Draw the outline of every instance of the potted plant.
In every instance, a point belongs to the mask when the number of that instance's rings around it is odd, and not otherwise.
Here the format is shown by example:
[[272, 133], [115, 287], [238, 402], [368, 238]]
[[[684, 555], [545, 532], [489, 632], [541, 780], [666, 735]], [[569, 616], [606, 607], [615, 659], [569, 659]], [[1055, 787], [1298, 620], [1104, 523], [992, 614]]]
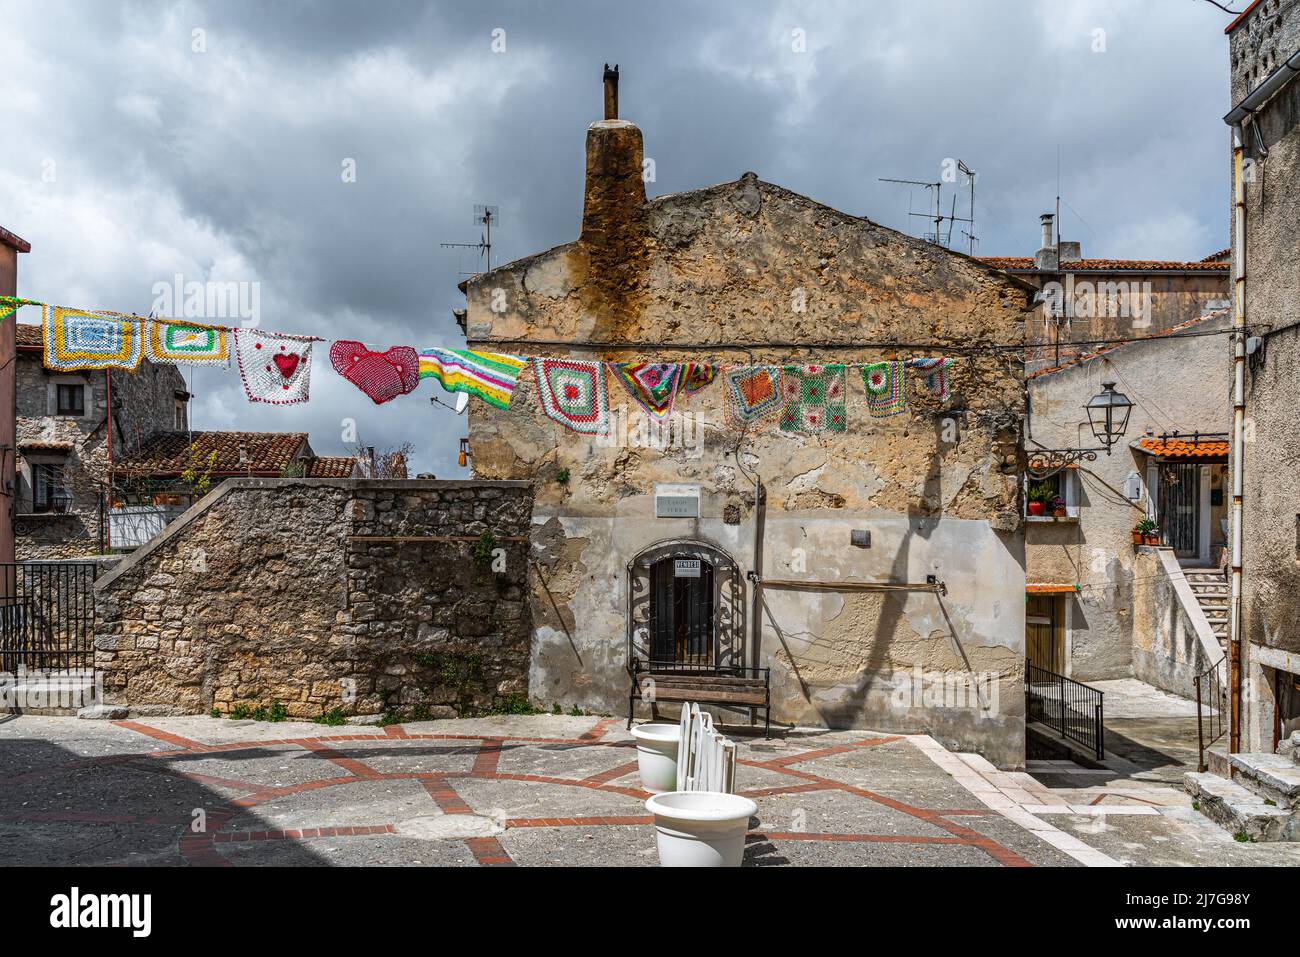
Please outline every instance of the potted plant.
[[1058, 495], [1052, 499], [1052, 515], [1057, 518], [1062, 518], [1067, 516], [1067, 506], [1064, 498]]
[[1046, 481], [1041, 481], [1030, 485], [1028, 492], [1028, 514], [1032, 516], [1042, 516], [1046, 514], [1048, 505], [1056, 496], [1056, 491], [1052, 484]]
[[1145, 518], [1136, 524], [1132, 530], [1132, 537], [1134, 545], [1159, 545], [1158, 527], [1156, 522], [1149, 518]]

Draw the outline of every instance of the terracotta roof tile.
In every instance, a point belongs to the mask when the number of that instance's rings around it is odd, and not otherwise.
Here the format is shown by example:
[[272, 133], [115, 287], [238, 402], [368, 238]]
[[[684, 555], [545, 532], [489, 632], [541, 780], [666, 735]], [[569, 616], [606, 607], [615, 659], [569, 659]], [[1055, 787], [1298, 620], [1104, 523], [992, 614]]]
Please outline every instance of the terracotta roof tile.
[[1076, 584], [1060, 583], [1037, 583], [1031, 582], [1026, 584], [1026, 593], [1031, 594], [1059, 594], [1074, 593], [1078, 591]]
[[1202, 439], [1191, 441], [1172, 437], [1166, 440], [1151, 438], [1145, 438], [1138, 441], [1138, 447], [1150, 454], [1170, 458], [1226, 458], [1229, 454], [1229, 441], [1221, 439]]
[[[1101, 271], [1106, 272], [1126, 271], [1147, 272], [1192, 270], [1193, 271], [1224, 272], [1228, 271], [1228, 262], [1208, 258], [1197, 262], [1108, 259], [1082, 259], [1076, 262], [1062, 264], [1061, 272]], [[999, 269], [1016, 270], [1034, 270], [1034, 257], [978, 257], [980, 261]]]
[[307, 464], [306, 477], [315, 478], [351, 478], [356, 462], [356, 458], [347, 456], [323, 456], [311, 459]]
[[[114, 463], [115, 471], [145, 475], [174, 475], [189, 467], [194, 459], [205, 469], [208, 456], [215, 451], [216, 456], [211, 475], [241, 475], [280, 476], [306, 446], [308, 435], [304, 433], [212, 432], [159, 432], [150, 436], [133, 452]], [[196, 449], [191, 454], [191, 441]]]
[[15, 328], [15, 335], [16, 345], [20, 348], [30, 348], [43, 349], [43, 340], [41, 326], [28, 323], [16, 323]]

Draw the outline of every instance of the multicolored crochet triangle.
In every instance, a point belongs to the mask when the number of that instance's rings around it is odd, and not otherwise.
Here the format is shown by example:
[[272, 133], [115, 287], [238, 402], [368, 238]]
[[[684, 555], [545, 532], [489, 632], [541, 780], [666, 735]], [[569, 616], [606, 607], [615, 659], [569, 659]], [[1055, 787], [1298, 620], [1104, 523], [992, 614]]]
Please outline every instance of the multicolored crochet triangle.
[[726, 407], [729, 419], [740, 428], [780, 412], [783, 398], [781, 385], [782, 373], [781, 366], [736, 367], [726, 370], [723, 375]]
[[950, 384], [948, 370], [955, 364], [955, 360], [946, 358], [916, 358], [907, 360], [907, 367], [921, 377], [921, 381], [927, 391], [939, 398], [940, 402], [947, 402], [950, 396]]
[[867, 364], [861, 371], [867, 395], [868, 410], [872, 417], [886, 417], [901, 413], [906, 410], [906, 396], [905, 392], [906, 366], [902, 361], [893, 360]]
[[828, 432], [847, 432], [845, 364], [824, 365], [784, 366], [783, 371], [783, 408], [780, 426], [781, 430], [813, 434]]
[[532, 362], [543, 411], [549, 418], [576, 432], [593, 435], [606, 435], [609, 431], [609, 415], [604, 363], [554, 358], [534, 358]]
[[234, 330], [236, 358], [241, 379], [250, 402], [284, 405], [308, 402], [313, 339], [239, 328]]
[[671, 414], [683, 366], [675, 363], [609, 363], [614, 378], [621, 383], [632, 398], [652, 419], [661, 421]]
[[17, 311], [17, 309], [24, 305], [42, 306], [44, 304], [37, 301], [10, 296], [0, 296], [0, 321], [6, 319]]
[[148, 358], [153, 362], [167, 364], [223, 364], [229, 361], [228, 333], [221, 329], [155, 320], [148, 323]]
[[454, 350], [438, 348], [426, 348], [419, 352], [419, 378], [434, 378], [448, 392], [463, 392], [474, 396], [497, 408], [507, 409], [526, 360], [516, 356], [469, 350]]
[[362, 342], [343, 340], [331, 344], [329, 355], [332, 365], [338, 374], [356, 386], [378, 405], [415, 390], [420, 380], [420, 358], [414, 348], [407, 346], [394, 346], [381, 353], [370, 350]]
[[115, 368], [134, 371], [143, 357], [143, 337], [142, 320], [113, 314], [85, 312], [64, 307], [45, 305], [42, 309], [42, 319], [45, 367], [63, 371]]
[[701, 391], [715, 381], [718, 369], [716, 365], [705, 363], [683, 363], [682, 368], [682, 374], [680, 378], [678, 388], [681, 393], [687, 396], [691, 396]]

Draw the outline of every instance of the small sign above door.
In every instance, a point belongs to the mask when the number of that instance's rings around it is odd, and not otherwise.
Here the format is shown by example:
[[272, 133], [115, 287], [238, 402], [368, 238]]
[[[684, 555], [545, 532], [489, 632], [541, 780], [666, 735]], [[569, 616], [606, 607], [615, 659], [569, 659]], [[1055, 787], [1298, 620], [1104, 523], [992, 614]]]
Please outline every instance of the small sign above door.
[[655, 517], [660, 518], [698, 518], [700, 514], [700, 491], [698, 485], [661, 483], [655, 486]]
[[701, 561], [697, 559], [676, 559], [674, 562], [674, 576], [680, 578], [699, 578], [701, 575]]

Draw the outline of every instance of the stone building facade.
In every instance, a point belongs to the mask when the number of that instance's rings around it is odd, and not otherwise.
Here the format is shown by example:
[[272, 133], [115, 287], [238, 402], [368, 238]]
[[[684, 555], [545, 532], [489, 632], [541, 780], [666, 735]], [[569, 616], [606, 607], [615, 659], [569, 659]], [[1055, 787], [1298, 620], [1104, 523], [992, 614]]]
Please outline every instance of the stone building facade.
[[229, 479], [96, 583], [95, 667], [102, 674], [105, 704], [125, 704], [139, 714], [231, 713], [239, 706], [268, 708], [277, 700], [291, 717], [313, 718], [336, 708], [349, 715], [388, 712], [419, 719], [504, 706], [526, 693], [532, 620], [527, 599], [527, 542], [532, 496], [528, 483], [330, 479]]
[[[466, 334], [472, 349], [600, 360], [708, 361], [727, 364], [860, 362], [983, 347], [1013, 347], [1009, 355], [983, 351], [957, 363], [949, 404], [909, 388], [910, 409], [891, 418], [869, 419], [857, 370], [850, 370], [848, 432], [804, 435], [758, 425], [742, 431], [725, 424], [721, 383], [679, 402], [662, 441], [645, 441], [644, 414], [610, 382], [614, 427], [607, 438], [572, 433], [543, 417], [531, 372], [524, 376], [508, 411], [472, 404], [468, 440], [475, 474], [482, 479], [534, 480], [531, 697], [537, 703], [574, 700], [586, 709], [618, 713], [629, 706], [629, 657], [648, 658], [648, 608], [680, 625], [678, 585], [654, 571], [681, 560], [714, 576], [701, 598], [704, 641], [699, 660], [770, 668], [774, 722], [931, 732], [951, 746], [982, 752], [1000, 766], [1020, 766], [1024, 756], [1024, 553], [1017, 470], [1024, 388], [1018, 352], [1034, 288], [985, 264], [835, 210], [746, 173], [734, 182], [646, 200], [640, 130], [620, 119], [590, 125], [581, 237], [466, 281]], [[663, 517], [671, 500], [687, 502], [686, 517]], [[889, 590], [841, 590], [847, 583], [894, 586]], [[946, 595], [923, 588], [929, 575], [945, 583]]]
[[[1243, 308], [1250, 335], [1259, 339], [1248, 359], [1246, 377], [1246, 427], [1243, 463], [1243, 549], [1241, 681], [1241, 751], [1271, 752], [1279, 741], [1300, 728], [1300, 504], [1300, 379], [1300, 275], [1297, 271], [1297, 225], [1300, 221], [1300, 81], [1300, 4], [1266, 0], [1254, 3], [1228, 28], [1233, 104], [1251, 103], [1243, 127], [1244, 235], [1234, 235], [1234, 254], [1244, 256]], [[1260, 104], [1249, 98], [1273, 77], [1283, 82]]]
[[[1222, 310], [1146, 340], [1108, 347], [1027, 376], [1029, 420], [1025, 452], [1032, 465], [1039, 449], [1098, 448], [1084, 406], [1110, 382], [1133, 403], [1125, 436], [1110, 450], [1043, 479], [1063, 501], [1063, 514], [1026, 515], [1029, 656], [1036, 664], [1083, 682], [1135, 676], [1164, 690], [1191, 697], [1195, 673], [1222, 659], [1226, 623], [1218, 596], [1227, 589], [1219, 564], [1226, 543], [1228, 430], [1231, 424], [1229, 315]], [[1149, 517], [1161, 530], [1159, 546], [1135, 545], [1131, 537], [1135, 524]], [[1197, 590], [1204, 578], [1205, 607]]]
[[1091, 353], [1097, 341], [1158, 334], [1228, 307], [1230, 294], [1228, 250], [1219, 251], [1196, 261], [1173, 261], [1084, 258], [1079, 242], [1058, 241], [1053, 234], [1053, 213], [1041, 216], [1042, 235], [1040, 247], [1033, 256], [986, 257], [982, 260], [1034, 284], [1040, 291], [1044, 306], [1026, 322], [1026, 372], [1031, 372]]
[[59, 372], [43, 367], [41, 330], [38, 325], [20, 324], [15, 327], [17, 339], [17, 444], [19, 453], [15, 513], [16, 556], [19, 562], [75, 558], [100, 554], [108, 547], [109, 457], [125, 454], [159, 430], [186, 429], [187, 394], [182, 376], [175, 366], [142, 362], [134, 373], [120, 370]]

